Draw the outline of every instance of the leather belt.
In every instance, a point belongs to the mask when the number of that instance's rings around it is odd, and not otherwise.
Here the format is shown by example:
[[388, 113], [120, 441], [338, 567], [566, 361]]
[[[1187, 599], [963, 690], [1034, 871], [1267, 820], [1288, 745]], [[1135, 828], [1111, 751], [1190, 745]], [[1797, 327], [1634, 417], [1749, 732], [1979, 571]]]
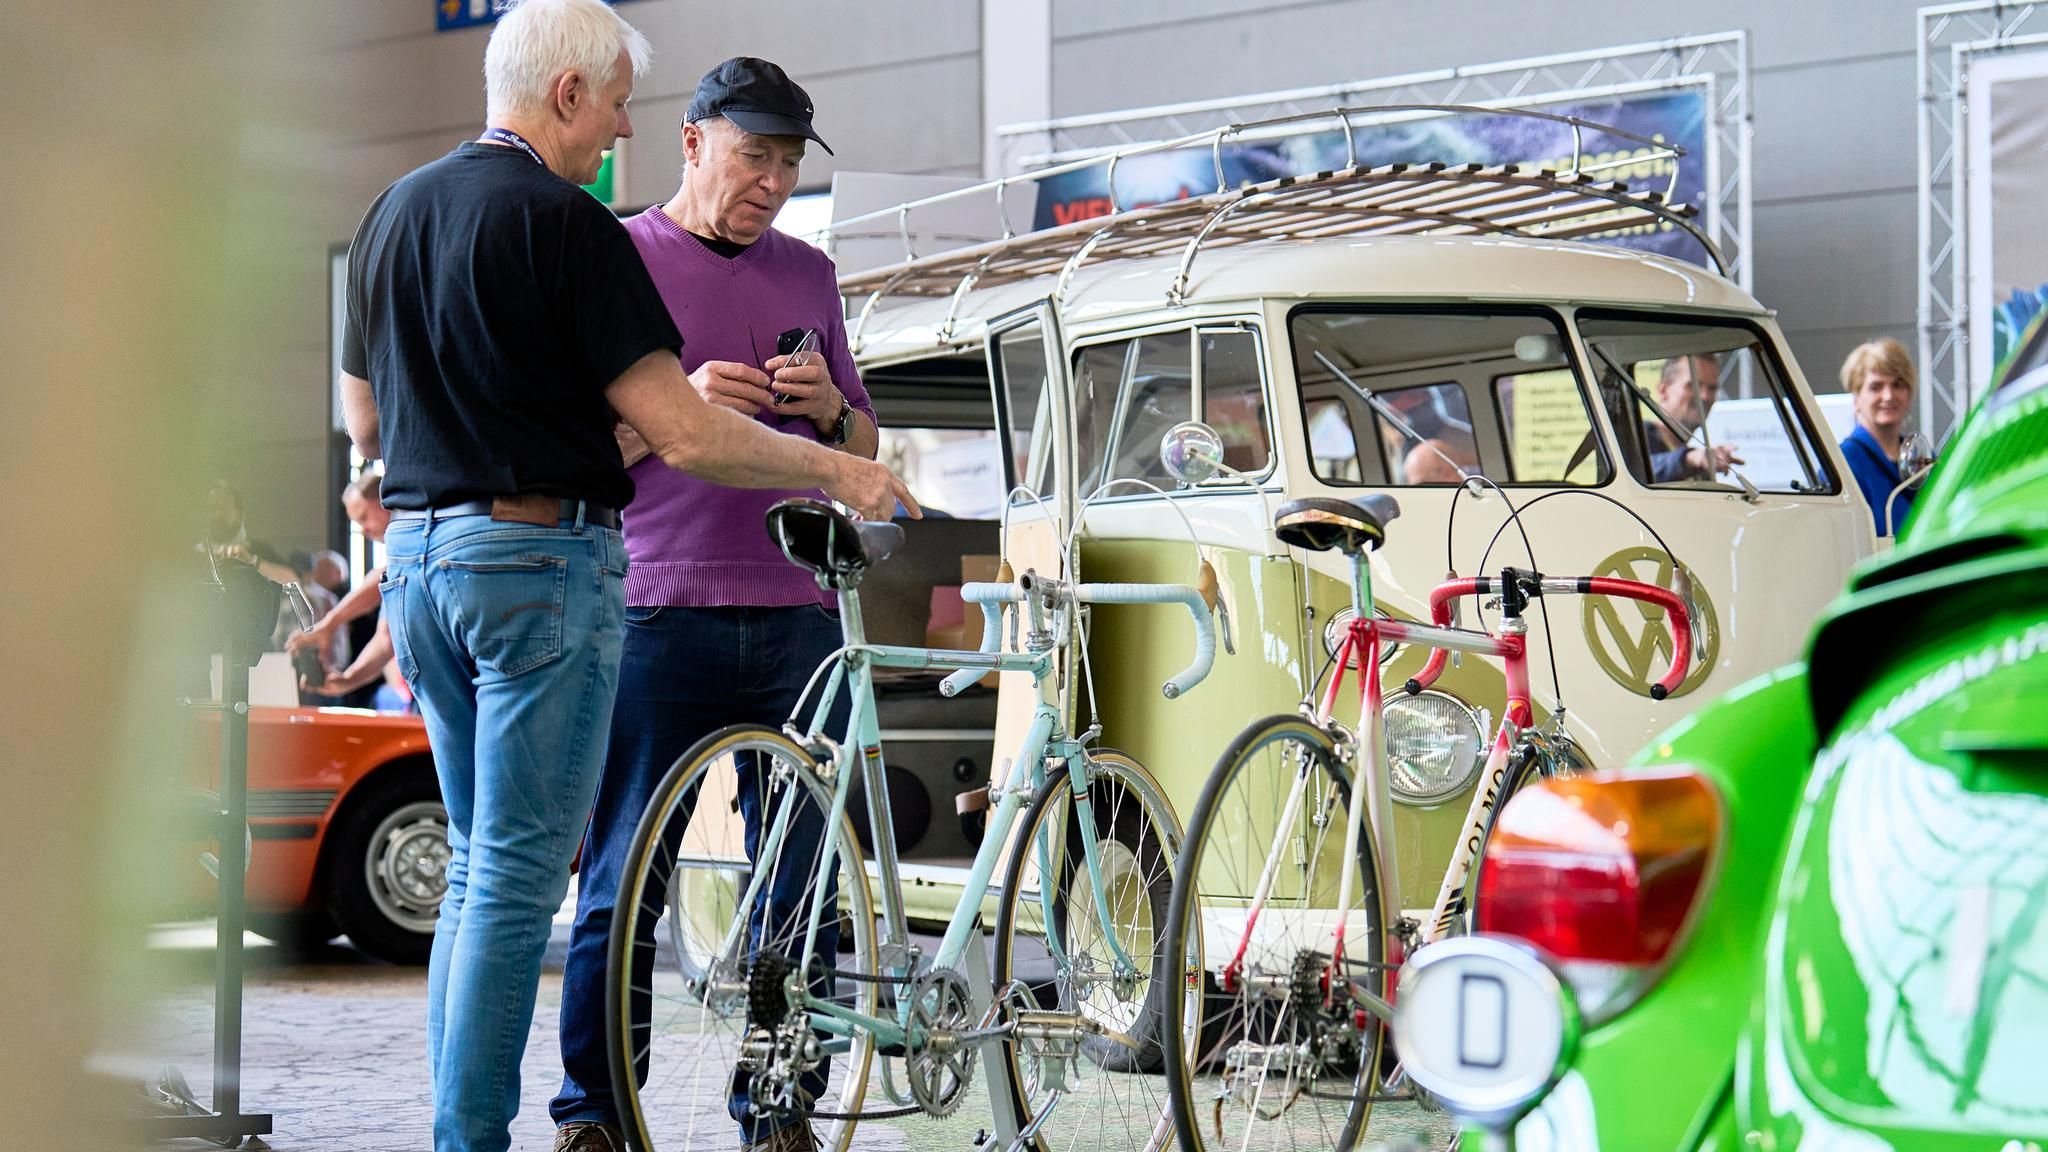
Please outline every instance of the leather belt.
[[495, 520], [550, 526], [581, 519], [583, 523], [616, 530], [620, 522], [617, 510], [589, 502], [536, 495], [470, 501], [423, 510], [395, 510], [391, 520], [437, 520], [466, 516], [488, 516]]

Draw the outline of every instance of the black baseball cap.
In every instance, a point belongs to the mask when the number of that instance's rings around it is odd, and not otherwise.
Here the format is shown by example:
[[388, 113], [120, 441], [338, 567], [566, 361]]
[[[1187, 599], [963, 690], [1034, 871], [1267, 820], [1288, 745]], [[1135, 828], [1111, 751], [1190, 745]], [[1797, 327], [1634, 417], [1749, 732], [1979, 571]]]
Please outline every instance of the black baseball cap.
[[833, 151], [812, 127], [813, 106], [809, 95], [776, 64], [757, 58], [740, 56], [723, 61], [702, 78], [683, 119], [686, 124], [717, 116], [723, 116], [741, 129], [757, 135], [798, 136], [814, 141], [830, 155]]

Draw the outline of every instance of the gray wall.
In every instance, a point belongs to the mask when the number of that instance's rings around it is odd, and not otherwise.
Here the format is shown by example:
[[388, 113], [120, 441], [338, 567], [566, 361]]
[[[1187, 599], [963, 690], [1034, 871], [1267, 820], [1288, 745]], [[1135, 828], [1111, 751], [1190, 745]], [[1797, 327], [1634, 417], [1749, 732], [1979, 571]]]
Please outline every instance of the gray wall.
[[[331, 444], [327, 261], [330, 246], [347, 243], [366, 207], [388, 183], [477, 133], [483, 116], [482, 61], [488, 28], [436, 34], [430, 0], [262, 5], [276, 26], [253, 32], [251, 42], [300, 46], [259, 61], [261, 98], [271, 103], [266, 128], [247, 144], [293, 192], [265, 209], [285, 215], [299, 243], [239, 255], [291, 305], [249, 336], [251, 359], [265, 365], [260, 403], [228, 405], [223, 441], [234, 445], [213, 469], [244, 488], [251, 535], [286, 549], [321, 546], [339, 510], [328, 473]], [[805, 187], [828, 188], [835, 164], [867, 170], [975, 176], [981, 167], [979, 7], [963, 0], [870, 0], [860, 4], [757, 0], [742, 5], [689, 0], [632, 0], [620, 12], [648, 35], [656, 53], [650, 73], [637, 86], [632, 109], [636, 137], [625, 144], [623, 198], [633, 205], [665, 200], [675, 189], [680, 156], [677, 123], [699, 76], [719, 60], [741, 53], [770, 56], [790, 69], [815, 97], [820, 132], [838, 149], [836, 158], [814, 148], [802, 171]]]
[[1735, 30], [1751, 33], [1755, 293], [1778, 311], [1802, 367], [1817, 391], [1834, 391], [1839, 361], [1859, 342], [1877, 335], [1895, 335], [1913, 348], [1916, 325], [1915, 86], [1916, 0], [1724, 0], [1710, 4], [1629, 0], [1224, 0], [1052, 0], [1054, 116], [1219, 97]]
[[[1843, 353], [1873, 334], [1911, 339], [1915, 321], [1914, 0], [1727, 0], [1711, 5], [1633, 0], [1555, 0], [1540, 6], [1495, 0], [991, 0], [1051, 4], [1052, 114], [1096, 112], [1739, 29], [1752, 33], [1756, 294], [1780, 314], [1809, 378], [1826, 391]], [[248, 451], [225, 467], [249, 488], [251, 531], [286, 546], [313, 545], [325, 535], [329, 510], [326, 250], [348, 239], [363, 209], [388, 182], [475, 132], [482, 114], [481, 61], [488, 30], [435, 34], [428, 0], [377, 0], [373, 3], [264, 5], [300, 23], [290, 36], [308, 49], [265, 64], [286, 124], [282, 139], [251, 141], [287, 157], [302, 193], [288, 210], [303, 246], [258, 253], [298, 305], [258, 338], [272, 351], [273, 402], [249, 407], [238, 430]], [[634, 96], [635, 139], [625, 147], [625, 199], [638, 204], [666, 198], [676, 181], [675, 125], [697, 77], [720, 58], [744, 52], [777, 58], [812, 91], [835, 158], [813, 149], [804, 184], [824, 186], [835, 165], [857, 170], [973, 175], [982, 166], [980, 5], [971, 0], [759, 1], [634, 0], [620, 10], [653, 40], [656, 62]]]

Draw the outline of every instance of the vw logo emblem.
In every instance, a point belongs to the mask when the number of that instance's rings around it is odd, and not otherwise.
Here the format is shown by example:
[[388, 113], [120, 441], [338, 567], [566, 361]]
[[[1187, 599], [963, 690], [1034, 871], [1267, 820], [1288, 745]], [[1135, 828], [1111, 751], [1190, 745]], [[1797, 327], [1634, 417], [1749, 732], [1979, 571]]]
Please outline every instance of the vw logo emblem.
[[[1664, 610], [1652, 604], [1601, 596], [1583, 597], [1583, 629], [1596, 662], [1611, 679], [1634, 694], [1649, 697], [1651, 684], [1668, 668], [1675, 653]], [[1697, 577], [1688, 569], [1699, 618], [1693, 621], [1694, 669], [1673, 695], [1683, 695], [1697, 688], [1710, 674], [1718, 656], [1718, 622], [1714, 607]], [[1671, 589], [1674, 583], [1673, 560], [1663, 552], [1646, 546], [1620, 550], [1593, 567], [1593, 575], [1637, 580]]]

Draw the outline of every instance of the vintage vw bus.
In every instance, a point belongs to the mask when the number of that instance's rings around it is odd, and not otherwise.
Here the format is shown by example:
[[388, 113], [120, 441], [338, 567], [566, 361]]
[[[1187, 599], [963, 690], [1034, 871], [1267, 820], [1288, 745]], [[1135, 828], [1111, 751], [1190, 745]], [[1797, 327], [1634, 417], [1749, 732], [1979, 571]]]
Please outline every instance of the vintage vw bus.
[[[1186, 628], [1158, 613], [1098, 612], [1090, 633], [1093, 701], [1105, 744], [1133, 754], [1159, 778], [1184, 819], [1219, 752], [1250, 718], [1292, 710], [1329, 663], [1331, 625], [1349, 602], [1341, 557], [1291, 552], [1271, 534], [1271, 513], [1288, 498], [1392, 493], [1403, 512], [1373, 561], [1375, 588], [1387, 611], [1425, 616], [1427, 591], [1449, 571], [1470, 574], [1511, 564], [1562, 573], [1625, 574], [1673, 585], [1666, 544], [1690, 574], [1702, 634], [1696, 669], [1675, 699], [1653, 704], [1647, 690], [1669, 656], [1662, 622], [1592, 597], [1535, 614], [1530, 645], [1541, 722], [1565, 705], [1562, 727], [1590, 766], [1618, 766], [1699, 701], [1789, 659], [1835, 585], [1875, 546], [1871, 519], [1767, 308], [1705, 266], [1576, 239], [1628, 227], [1686, 231], [1713, 248], [1661, 195], [1594, 179], [1573, 164], [1568, 172], [1403, 164], [1278, 179], [843, 274], [854, 351], [889, 432], [883, 451], [940, 517], [911, 524], [901, 558], [931, 582], [907, 588], [894, 625], [868, 589], [871, 637], [892, 642], [938, 640], [959, 614], [944, 586], [1001, 551], [1017, 571], [1064, 567], [1055, 537], [1078, 518], [1077, 575], [1088, 580], [1193, 581], [1201, 557], [1218, 573], [1221, 651], [1209, 679], [1177, 702], [1162, 699], [1157, 686], [1188, 660]], [[1504, 697], [1501, 671], [1466, 657], [1429, 693], [1392, 710], [1402, 907], [1429, 904]], [[937, 725], [981, 763], [963, 782], [959, 757], [892, 754], [943, 806], [1013, 745], [1007, 697], [994, 728]], [[1229, 474], [1180, 490], [1160, 462], [1161, 434], [1192, 418], [1221, 433]], [[1024, 177], [834, 224], [837, 239], [912, 229], [918, 212], [979, 195], [999, 208]], [[947, 829], [907, 854], [938, 915], [971, 828]], [[1707, 411], [1693, 448], [1732, 447], [1741, 465], [1717, 476], [1686, 467], [1675, 442]], [[1423, 655], [1396, 651], [1387, 670], [1397, 684]]]

